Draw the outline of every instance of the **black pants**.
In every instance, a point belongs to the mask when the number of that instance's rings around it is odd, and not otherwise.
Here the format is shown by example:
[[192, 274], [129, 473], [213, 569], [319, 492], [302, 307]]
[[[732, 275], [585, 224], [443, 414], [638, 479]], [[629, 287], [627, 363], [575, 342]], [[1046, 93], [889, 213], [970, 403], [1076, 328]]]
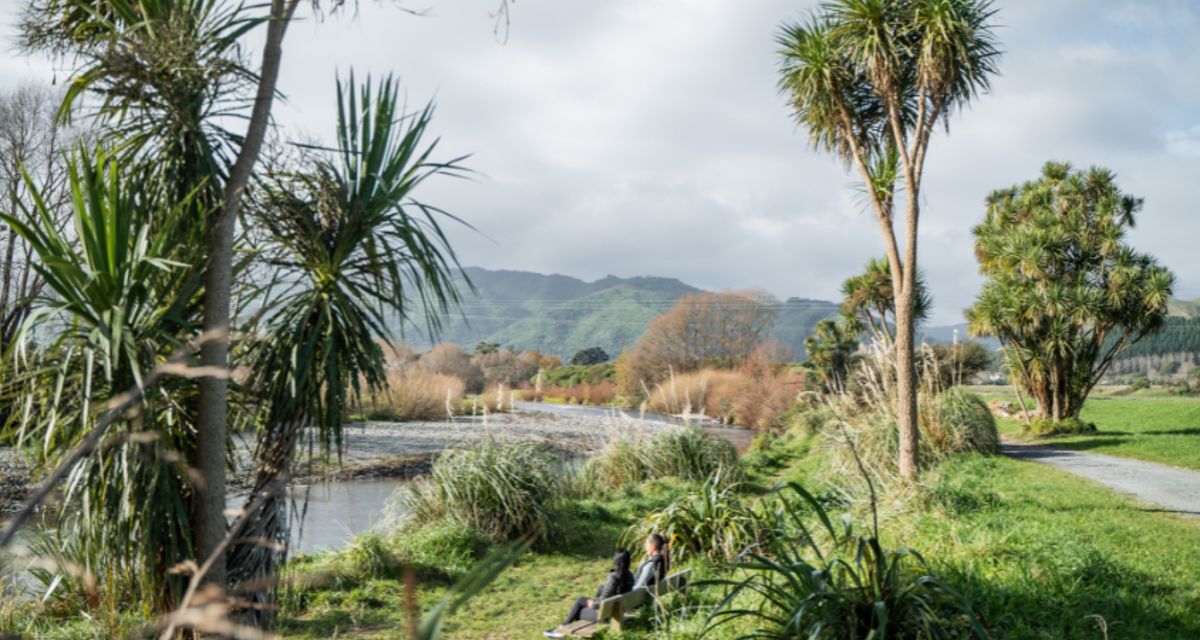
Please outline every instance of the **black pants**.
[[596, 622], [598, 619], [598, 608], [593, 608], [588, 606], [588, 597], [579, 597], [575, 602], [569, 614], [563, 624], [566, 625], [577, 621], [581, 619]]

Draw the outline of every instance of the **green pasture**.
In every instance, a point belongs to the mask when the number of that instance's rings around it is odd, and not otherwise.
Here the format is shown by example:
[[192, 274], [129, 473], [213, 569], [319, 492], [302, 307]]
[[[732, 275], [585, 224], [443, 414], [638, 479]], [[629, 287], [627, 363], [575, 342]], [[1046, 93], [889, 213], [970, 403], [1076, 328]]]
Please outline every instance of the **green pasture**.
[[[1096, 424], [1098, 431], [1093, 434], [1036, 439], [1042, 443], [1073, 450], [1086, 451], [1165, 464], [1200, 471], [1200, 398], [1188, 396], [1174, 396], [1160, 390], [1148, 390], [1125, 396], [1113, 395], [1113, 390], [1106, 389], [1089, 397], [1081, 414], [1081, 420]], [[995, 398], [1017, 402], [1010, 387], [981, 387], [971, 389], [988, 399]], [[1035, 440], [1031, 436], [1020, 434], [1021, 421], [997, 420], [1000, 432], [1011, 438]]]

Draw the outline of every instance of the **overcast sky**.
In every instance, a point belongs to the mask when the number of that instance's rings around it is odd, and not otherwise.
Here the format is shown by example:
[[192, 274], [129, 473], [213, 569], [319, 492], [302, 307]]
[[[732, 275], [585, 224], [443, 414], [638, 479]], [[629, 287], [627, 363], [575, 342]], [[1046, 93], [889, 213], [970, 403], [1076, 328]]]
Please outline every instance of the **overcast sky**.
[[[287, 35], [280, 88], [288, 101], [274, 110], [280, 124], [311, 136], [332, 139], [335, 73], [400, 77], [412, 108], [436, 100], [435, 130], [442, 160], [467, 154], [478, 179], [429, 182], [418, 198], [450, 211], [479, 230], [449, 226], [462, 265], [566, 274], [591, 281], [606, 276], [666, 276], [706, 289], [761, 287], [778, 296], [836, 299], [839, 283], [884, 249], [876, 222], [854, 197], [856, 179], [831, 157], [811, 151], [776, 90], [777, 64], [773, 39], [781, 22], [797, 18], [815, 3], [790, 0], [517, 0], [506, 45], [493, 36], [495, 0], [406, 0], [404, 7], [428, 10], [420, 17], [364, 0], [357, 14], [314, 20], [308, 10]], [[993, 89], [936, 135], [929, 154], [923, 194], [919, 257], [932, 288], [936, 308], [932, 324], [960, 323], [980, 284], [968, 230], [981, 219], [986, 193], [1036, 176], [1048, 159], [1112, 168], [1124, 190], [1147, 199], [1131, 243], [1155, 255], [1178, 275], [1177, 298], [1200, 298], [1196, 244], [1200, 237], [1200, 47], [1200, 9], [1189, 1], [1011, 0], [996, 3], [1003, 56]], [[47, 62], [18, 58], [6, 47], [0, 62], [0, 87], [22, 79], [49, 83], [55, 72]], [[0, 0], [6, 32], [21, 0]]]

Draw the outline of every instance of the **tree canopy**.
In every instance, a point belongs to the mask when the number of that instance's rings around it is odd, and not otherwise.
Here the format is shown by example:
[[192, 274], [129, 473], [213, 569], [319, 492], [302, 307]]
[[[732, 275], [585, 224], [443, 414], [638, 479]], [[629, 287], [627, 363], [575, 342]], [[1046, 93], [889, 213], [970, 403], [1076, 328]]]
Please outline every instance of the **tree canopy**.
[[1096, 167], [1076, 172], [1069, 163], [1047, 162], [1039, 179], [993, 192], [988, 198], [985, 220], [972, 230], [981, 273], [988, 278], [974, 305], [965, 312], [971, 336], [994, 336], [1002, 342], [1016, 383], [1036, 400], [1040, 410], [1055, 421], [1077, 417], [1090, 391], [1118, 355], [1163, 325], [1175, 276], [1148, 254], [1135, 252], [1125, 241], [1126, 230], [1132, 228], [1143, 201], [1119, 190], [1114, 172]]
[[581, 350], [574, 354], [571, 361], [571, 365], [580, 365], [587, 366], [604, 363], [610, 359], [609, 355], [600, 347], [593, 347]]

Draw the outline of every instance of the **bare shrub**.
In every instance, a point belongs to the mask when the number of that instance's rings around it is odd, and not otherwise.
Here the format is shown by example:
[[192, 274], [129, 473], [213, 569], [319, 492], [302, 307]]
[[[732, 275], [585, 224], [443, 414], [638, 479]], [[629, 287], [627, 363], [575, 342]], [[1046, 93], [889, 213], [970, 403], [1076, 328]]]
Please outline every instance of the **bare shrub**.
[[417, 363], [418, 356], [410, 346], [406, 344], [387, 341], [381, 342], [385, 359], [385, 367], [390, 370], [402, 370]]
[[512, 388], [528, 380], [538, 373], [539, 366], [536, 358], [523, 358], [510, 351], [503, 350], [477, 355], [471, 360], [483, 373], [487, 385], [497, 383]]
[[742, 365], [765, 339], [774, 323], [778, 301], [764, 290], [751, 289], [742, 291], [705, 292], [690, 294], [679, 299], [667, 313], [651, 321], [645, 333], [632, 350], [622, 355], [618, 362], [618, 383], [620, 394], [631, 398], [644, 396], [642, 391], [674, 374], [686, 373], [705, 368], [733, 369]]
[[451, 343], [443, 343], [436, 346], [427, 353], [421, 356], [418, 363], [423, 368], [438, 373], [457, 377], [464, 382], [466, 393], [478, 393], [483, 390], [485, 379], [482, 369], [462, 349], [459, 345]]

